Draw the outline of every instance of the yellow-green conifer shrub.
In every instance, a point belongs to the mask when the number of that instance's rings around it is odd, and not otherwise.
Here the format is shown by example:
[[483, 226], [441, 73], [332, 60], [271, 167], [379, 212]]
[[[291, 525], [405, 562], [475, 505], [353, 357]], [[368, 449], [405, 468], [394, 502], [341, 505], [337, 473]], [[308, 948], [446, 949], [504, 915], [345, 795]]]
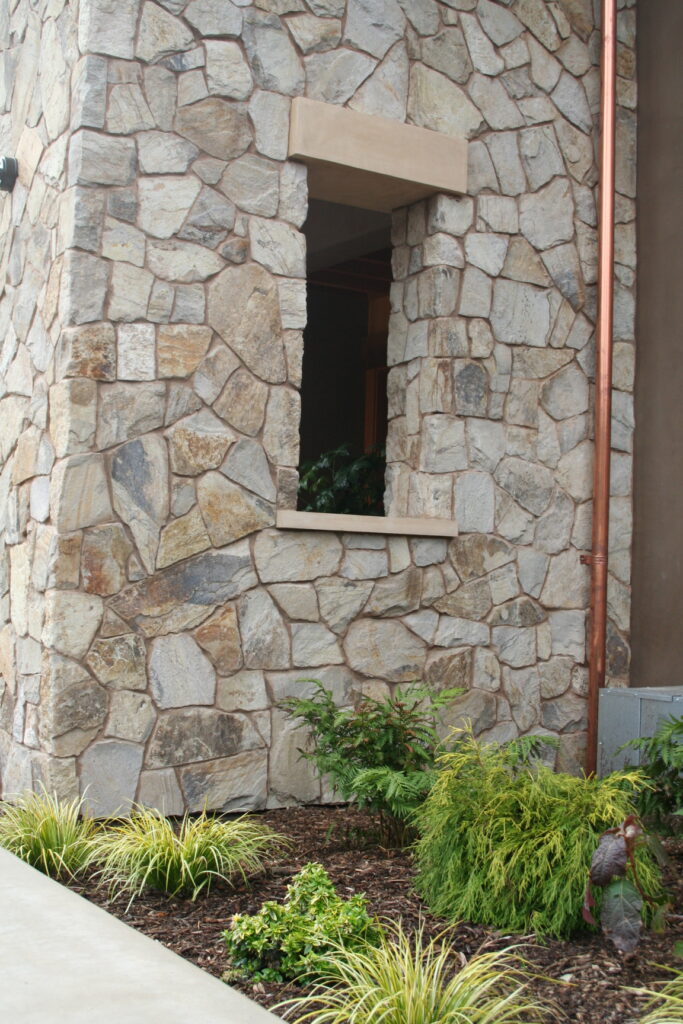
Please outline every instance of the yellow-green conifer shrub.
[[[432, 911], [450, 920], [467, 920], [514, 932], [534, 931], [541, 936], [566, 937], [582, 926], [581, 910], [591, 859], [601, 834], [634, 812], [633, 798], [646, 783], [639, 770], [618, 772], [601, 779], [556, 773], [541, 764], [520, 760], [517, 748], [477, 742], [470, 729], [463, 732], [452, 750], [440, 759], [438, 776], [432, 791], [416, 816], [421, 835], [415, 847], [418, 870], [417, 887]], [[637, 850], [638, 876], [646, 894], [656, 896], [660, 891], [660, 872], [646, 846]]]

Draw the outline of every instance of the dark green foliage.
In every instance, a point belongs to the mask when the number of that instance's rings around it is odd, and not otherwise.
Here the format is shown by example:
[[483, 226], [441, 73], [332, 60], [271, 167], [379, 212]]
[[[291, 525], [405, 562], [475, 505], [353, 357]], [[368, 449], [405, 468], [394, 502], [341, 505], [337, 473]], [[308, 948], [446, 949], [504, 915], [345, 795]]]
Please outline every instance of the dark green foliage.
[[[617, 772], [603, 779], [576, 777], [552, 771], [541, 764], [519, 762], [519, 748], [479, 743], [470, 732], [465, 732], [453, 751], [442, 756], [435, 785], [416, 816], [421, 835], [416, 847], [418, 874], [417, 886], [433, 912], [452, 920], [464, 919], [514, 932], [534, 931], [543, 936], [566, 937], [581, 926], [581, 913], [586, 879], [601, 833], [633, 812], [633, 798], [645, 783], [639, 771]], [[659, 872], [647, 848], [636, 850], [639, 879], [646, 894], [655, 895], [659, 889]]]
[[256, 980], [275, 982], [293, 980], [299, 983], [309, 983], [327, 971], [329, 955], [342, 949], [358, 949], [379, 940], [379, 930], [367, 912], [364, 896], [357, 894], [346, 900], [338, 896], [324, 868], [318, 863], [308, 863], [293, 879], [284, 902], [266, 901], [256, 915], [235, 915], [224, 935], [232, 968], [228, 976], [248, 976]]
[[641, 737], [630, 741], [622, 746], [619, 750], [632, 749], [639, 750], [641, 755], [641, 768], [651, 782], [651, 786], [642, 790], [637, 796], [637, 805], [640, 815], [660, 831], [677, 831], [683, 819], [683, 717], [669, 716], [661, 722], [657, 731], [652, 737]]
[[383, 502], [385, 485], [384, 478], [386, 462], [384, 448], [377, 447], [359, 456], [352, 456], [347, 443], [334, 450], [323, 453], [316, 460], [303, 463], [300, 470], [299, 495], [300, 510], [324, 513], [338, 513], [383, 516], [385, 511]]
[[329, 775], [332, 784], [344, 799], [355, 798], [361, 806], [379, 813], [385, 840], [399, 842], [404, 838], [405, 824], [430, 789], [434, 778], [433, 770], [439, 744], [434, 718], [436, 711], [462, 692], [458, 690], [443, 691], [438, 695], [417, 684], [397, 691], [390, 697], [380, 701], [366, 696], [354, 709], [338, 709], [331, 693], [318, 681], [314, 681], [316, 690], [312, 698], [289, 698], [281, 704], [292, 715], [310, 727], [313, 741], [313, 752], [301, 752], [302, 756], [314, 763], [320, 775]]

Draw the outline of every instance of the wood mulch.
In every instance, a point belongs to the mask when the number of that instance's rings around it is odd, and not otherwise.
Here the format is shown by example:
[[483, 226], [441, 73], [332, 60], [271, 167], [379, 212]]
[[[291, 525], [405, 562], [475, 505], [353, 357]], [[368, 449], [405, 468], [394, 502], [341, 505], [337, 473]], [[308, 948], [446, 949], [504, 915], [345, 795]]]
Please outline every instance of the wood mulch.
[[[126, 897], [109, 898], [92, 876], [72, 885], [80, 894], [215, 976], [221, 976], [228, 966], [222, 934], [234, 913], [256, 913], [266, 899], [282, 900], [291, 877], [309, 860], [322, 862], [342, 896], [365, 893], [371, 912], [394, 921], [401, 919], [408, 930], [423, 921], [428, 935], [442, 932], [445, 922], [431, 915], [412, 889], [414, 866], [409, 852], [383, 849], [372, 840], [372, 819], [355, 808], [307, 807], [266, 811], [261, 819], [292, 841], [286, 856], [272, 863], [263, 875], [252, 880], [250, 887], [232, 890], [222, 884], [194, 902], [149, 891], [129, 905]], [[490, 950], [518, 943], [521, 952], [548, 980], [533, 982], [539, 996], [552, 999], [558, 1008], [554, 1021], [594, 1024], [627, 1024], [638, 1020], [640, 1001], [624, 988], [650, 986], [667, 975], [662, 965], [683, 967], [683, 961], [675, 957], [683, 939], [683, 840], [667, 842], [671, 863], [664, 878], [672, 898], [667, 930], [660, 934], [645, 932], [637, 953], [623, 956], [596, 934], [583, 934], [570, 941], [539, 942], [532, 936], [506, 936], [489, 928], [463, 923], [454, 930], [454, 946], [468, 958], [483, 947]], [[298, 991], [293, 986], [245, 982], [236, 986], [269, 1009]]]

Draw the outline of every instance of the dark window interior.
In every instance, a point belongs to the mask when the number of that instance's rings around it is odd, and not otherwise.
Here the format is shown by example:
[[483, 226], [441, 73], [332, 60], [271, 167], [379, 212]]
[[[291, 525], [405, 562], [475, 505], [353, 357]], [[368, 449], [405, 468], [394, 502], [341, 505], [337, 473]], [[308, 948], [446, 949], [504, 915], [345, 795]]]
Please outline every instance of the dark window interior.
[[301, 462], [309, 462], [345, 443], [356, 457], [385, 443], [387, 415], [386, 382], [386, 360], [391, 272], [390, 215], [311, 199], [308, 218], [304, 229], [307, 239], [307, 325], [304, 334], [301, 435]]

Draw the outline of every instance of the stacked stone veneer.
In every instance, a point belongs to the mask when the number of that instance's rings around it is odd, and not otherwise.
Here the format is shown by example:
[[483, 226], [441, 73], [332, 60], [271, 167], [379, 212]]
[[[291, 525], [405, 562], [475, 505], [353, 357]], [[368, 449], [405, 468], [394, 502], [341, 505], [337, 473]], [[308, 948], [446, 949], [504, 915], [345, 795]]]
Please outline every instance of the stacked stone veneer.
[[[0, 10], [0, 146], [20, 160], [20, 182], [0, 203], [2, 347], [0, 361], [0, 754], [5, 795], [44, 782], [66, 796], [86, 789], [96, 811], [125, 810], [135, 798], [173, 811], [204, 806], [236, 808], [329, 797], [295, 753], [300, 740], [276, 705], [281, 697], [302, 691], [301, 676], [322, 678], [342, 702], [416, 677], [469, 690], [448, 716], [470, 715], [482, 736], [501, 738], [541, 730], [560, 735], [558, 765], [571, 768], [581, 754], [585, 724], [587, 572], [579, 558], [590, 546], [591, 422], [596, 265], [595, 158], [599, 41], [591, 0], [257, 0], [12, 0]], [[462, 535], [455, 540], [277, 531], [275, 508], [295, 506], [305, 285], [306, 169], [286, 160], [290, 97], [304, 95], [470, 139], [470, 186], [465, 197], [438, 196], [395, 214], [387, 510], [396, 515], [456, 518]], [[610, 681], [626, 682], [628, 667], [634, 294], [634, 5], [624, 1], [619, 18], [619, 126], [613, 509], [609, 644]]]

